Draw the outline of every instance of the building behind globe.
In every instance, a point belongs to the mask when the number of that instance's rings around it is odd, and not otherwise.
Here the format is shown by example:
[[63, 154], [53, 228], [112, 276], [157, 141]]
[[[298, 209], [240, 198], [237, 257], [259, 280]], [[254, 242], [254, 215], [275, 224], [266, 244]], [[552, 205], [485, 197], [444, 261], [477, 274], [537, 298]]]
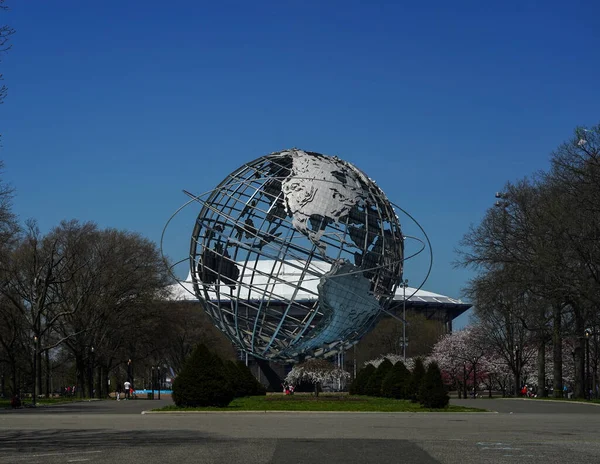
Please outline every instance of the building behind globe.
[[281, 362], [295, 362], [311, 357], [327, 357], [346, 350], [358, 341], [372, 326], [379, 313], [391, 304], [402, 277], [404, 252], [404, 241], [397, 214], [381, 189], [359, 169], [339, 158], [293, 149], [267, 155], [246, 164], [231, 174], [216, 188], [206, 195], [194, 198], [202, 205], [193, 230], [190, 252], [190, 275], [194, 292], [215, 325], [240, 349], [256, 358]]

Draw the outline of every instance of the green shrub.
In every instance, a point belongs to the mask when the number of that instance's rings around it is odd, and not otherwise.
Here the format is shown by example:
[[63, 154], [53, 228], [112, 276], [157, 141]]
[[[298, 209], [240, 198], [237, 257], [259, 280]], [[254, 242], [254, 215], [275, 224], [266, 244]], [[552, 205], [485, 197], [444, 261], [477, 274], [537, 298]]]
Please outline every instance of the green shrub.
[[225, 366], [229, 380], [234, 391], [234, 396], [235, 398], [251, 396], [266, 395], [266, 390], [263, 385], [258, 382], [252, 373], [243, 362], [226, 361]]
[[266, 395], [266, 389], [255, 377], [250, 370], [243, 362], [239, 361], [236, 364], [243, 385], [243, 389], [245, 393], [244, 397], [245, 396], [262, 396]]
[[376, 371], [375, 367], [371, 364], [369, 364], [359, 371], [356, 377], [350, 386], [349, 390], [350, 394], [355, 395], [365, 395], [366, 385], [371, 375]]
[[201, 407], [210, 406], [225, 407], [234, 399], [234, 390], [231, 384], [227, 370], [221, 359], [216, 355], [212, 353], [203, 345], [198, 345], [186, 361], [181, 371], [176, 377], [173, 383], [172, 399], [178, 407]]
[[407, 399], [408, 395], [407, 392], [411, 376], [410, 372], [406, 367], [402, 361], [398, 361], [388, 373], [382, 383], [382, 394], [386, 397], [398, 399]]
[[365, 390], [365, 394], [371, 396], [382, 396], [382, 385], [383, 381], [389, 372], [393, 369], [393, 365], [388, 359], [384, 359], [376, 369], [374, 373], [370, 376], [366, 384]]
[[414, 364], [409, 383], [408, 394], [408, 398], [413, 402], [419, 402], [420, 400], [419, 396], [421, 387], [425, 374], [425, 369], [423, 361], [421, 358], [416, 358]]
[[227, 375], [229, 382], [233, 390], [235, 398], [250, 396], [247, 392], [247, 387], [242, 376], [241, 370], [238, 367], [236, 362], [229, 360], [224, 361], [224, 365]]
[[449, 400], [439, 367], [436, 362], [431, 362], [428, 367], [421, 386], [420, 395], [420, 402], [424, 407], [431, 408], [443, 408], [447, 407]]

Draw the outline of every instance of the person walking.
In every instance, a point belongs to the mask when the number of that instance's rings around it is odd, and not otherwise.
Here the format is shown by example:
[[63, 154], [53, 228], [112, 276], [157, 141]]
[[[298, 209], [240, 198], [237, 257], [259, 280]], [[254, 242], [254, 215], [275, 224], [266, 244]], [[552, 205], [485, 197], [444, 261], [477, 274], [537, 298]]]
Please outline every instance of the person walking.
[[121, 386], [121, 384], [119, 383], [117, 383], [116, 388], [116, 397], [117, 401], [120, 401]]
[[130, 394], [131, 384], [128, 380], [124, 383], [125, 393], [125, 400], [130, 399]]

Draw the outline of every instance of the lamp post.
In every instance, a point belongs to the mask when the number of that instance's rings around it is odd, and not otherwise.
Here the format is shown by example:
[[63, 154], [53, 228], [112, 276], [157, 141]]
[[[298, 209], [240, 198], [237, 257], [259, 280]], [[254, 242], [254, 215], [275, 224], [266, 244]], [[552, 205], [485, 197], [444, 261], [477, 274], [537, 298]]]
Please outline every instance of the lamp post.
[[515, 396], [519, 396], [520, 386], [521, 388], [520, 381], [520, 350], [518, 345], [516, 345], [515, 348], [515, 369], [516, 373], [515, 378]]
[[151, 369], [151, 399], [154, 399], [154, 366], [152, 366]]
[[400, 283], [400, 285], [403, 289], [403, 338], [402, 336], [403, 344], [403, 358], [404, 364], [406, 361], [406, 289], [408, 285], [408, 281], [409, 280], [405, 279]]
[[161, 374], [161, 369], [159, 365], [157, 368], [158, 392], [158, 400], [160, 400], [160, 393], [162, 381]]
[[94, 351], [94, 347], [92, 346], [90, 350], [90, 358], [89, 379], [89, 392], [90, 398], [94, 398], [95, 397], [93, 389], [94, 383], [94, 357], [95, 353]]
[[476, 399], [477, 393], [477, 388], [476, 369], [476, 365], [477, 359], [475, 358], [474, 357], [472, 362], [473, 370], [473, 399]]
[[467, 376], [466, 361], [463, 361], [463, 395], [464, 399], [467, 399], [468, 398], [467, 387]]
[[592, 334], [591, 329], [585, 329], [584, 333], [585, 337], [586, 345], [586, 369], [585, 396], [590, 400], [592, 399], [590, 381], [590, 355], [589, 342], [589, 338]]
[[127, 379], [129, 382], [133, 384], [133, 367], [131, 359], [128, 359], [127, 368]]
[[38, 337], [34, 335], [34, 347], [33, 370], [33, 387], [32, 402], [33, 406], [36, 406], [37, 396], [37, 365]]

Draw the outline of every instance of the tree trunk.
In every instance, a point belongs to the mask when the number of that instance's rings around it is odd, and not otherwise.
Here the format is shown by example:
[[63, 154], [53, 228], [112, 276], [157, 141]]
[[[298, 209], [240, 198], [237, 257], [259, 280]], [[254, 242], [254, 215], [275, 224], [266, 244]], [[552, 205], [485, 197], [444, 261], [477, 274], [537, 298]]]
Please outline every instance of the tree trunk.
[[515, 396], [518, 397], [520, 393], [521, 387], [521, 372], [522, 368], [521, 363], [521, 351], [517, 348], [515, 355], [515, 366], [514, 370], [515, 390]]
[[562, 358], [563, 354], [562, 345], [562, 314], [560, 305], [556, 305], [553, 309], [553, 332], [552, 336], [553, 350], [553, 396], [556, 398], [562, 398], [564, 386], [563, 383], [563, 369]]
[[577, 343], [574, 351], [575, 353], [575, 368], [576, 374], [575, 397], [583, 399], [586, 397], [585, 380], [585, 339], [583, 338], [584, 330], [584, 321], [580, 311], [575, 308], [575, 331], [577, 338]]
[[85, 363], [79, 354], [76, 358], [76, 390], [78, 398], [84, 398], [85, 378]]
[[48, 398], [51, 396], [51, 362], [49, 356], [49, 352], [47, 349], [45, 352], [46, 378], [45, 376], [45, 397]]
[[108, 385], [109, 379], [110, 365], [105, 365], [107, 366], [103, 366], [102, 373], [102, 379], [103, 385], [105, 389], [105, 396], [109, 396], [110, 395], [111, 387]]
[[96, 397], [101, 399], [107, 396], [105, 390], [105, 388], [103, 388], [102, 377], [103, 370], [102, 366], [100, 362], [97, 363], [96, 371], [97, 369], [96, 376], [96, 390], [97, 394]]
[[[37, 355], [37, 362], [36, 383], [37, 381], [36, 391], [37, 395], [41, 395], [43, 391], [42, 387], [43, 373], [42, 353], [38, 352]], [[42, 344], [40, 342], [38, 346]]]
[[585, 349], [580, 345], [583, 345], [582, 340], [578, 338], [577, 343], [574, 349], [575, 375], [575, 380], [574, 395], [576, 398], [585, 399], [585, 376], [584, 355]]
[[315, 382], [315, 396], [318, 397], [319, 395], [319, 382]]
[[18, 392], [18, 387], [17, 389], [18, 381], [18, 373], [17, 369], [16, 362], [13, 357], [12, 359], [11, 357], [11, 396], [15, 396]]
[[537, 386], [538, 396], [542, 397], [546, 397], [547, 395], [545, 387], [546, 387], [546, 375], [545, 371], [546, 367], [546, 359], [545, 352], [546, 344], [544, 339], [542, 338], [539, 343], [538, 347], [537, 362]]

